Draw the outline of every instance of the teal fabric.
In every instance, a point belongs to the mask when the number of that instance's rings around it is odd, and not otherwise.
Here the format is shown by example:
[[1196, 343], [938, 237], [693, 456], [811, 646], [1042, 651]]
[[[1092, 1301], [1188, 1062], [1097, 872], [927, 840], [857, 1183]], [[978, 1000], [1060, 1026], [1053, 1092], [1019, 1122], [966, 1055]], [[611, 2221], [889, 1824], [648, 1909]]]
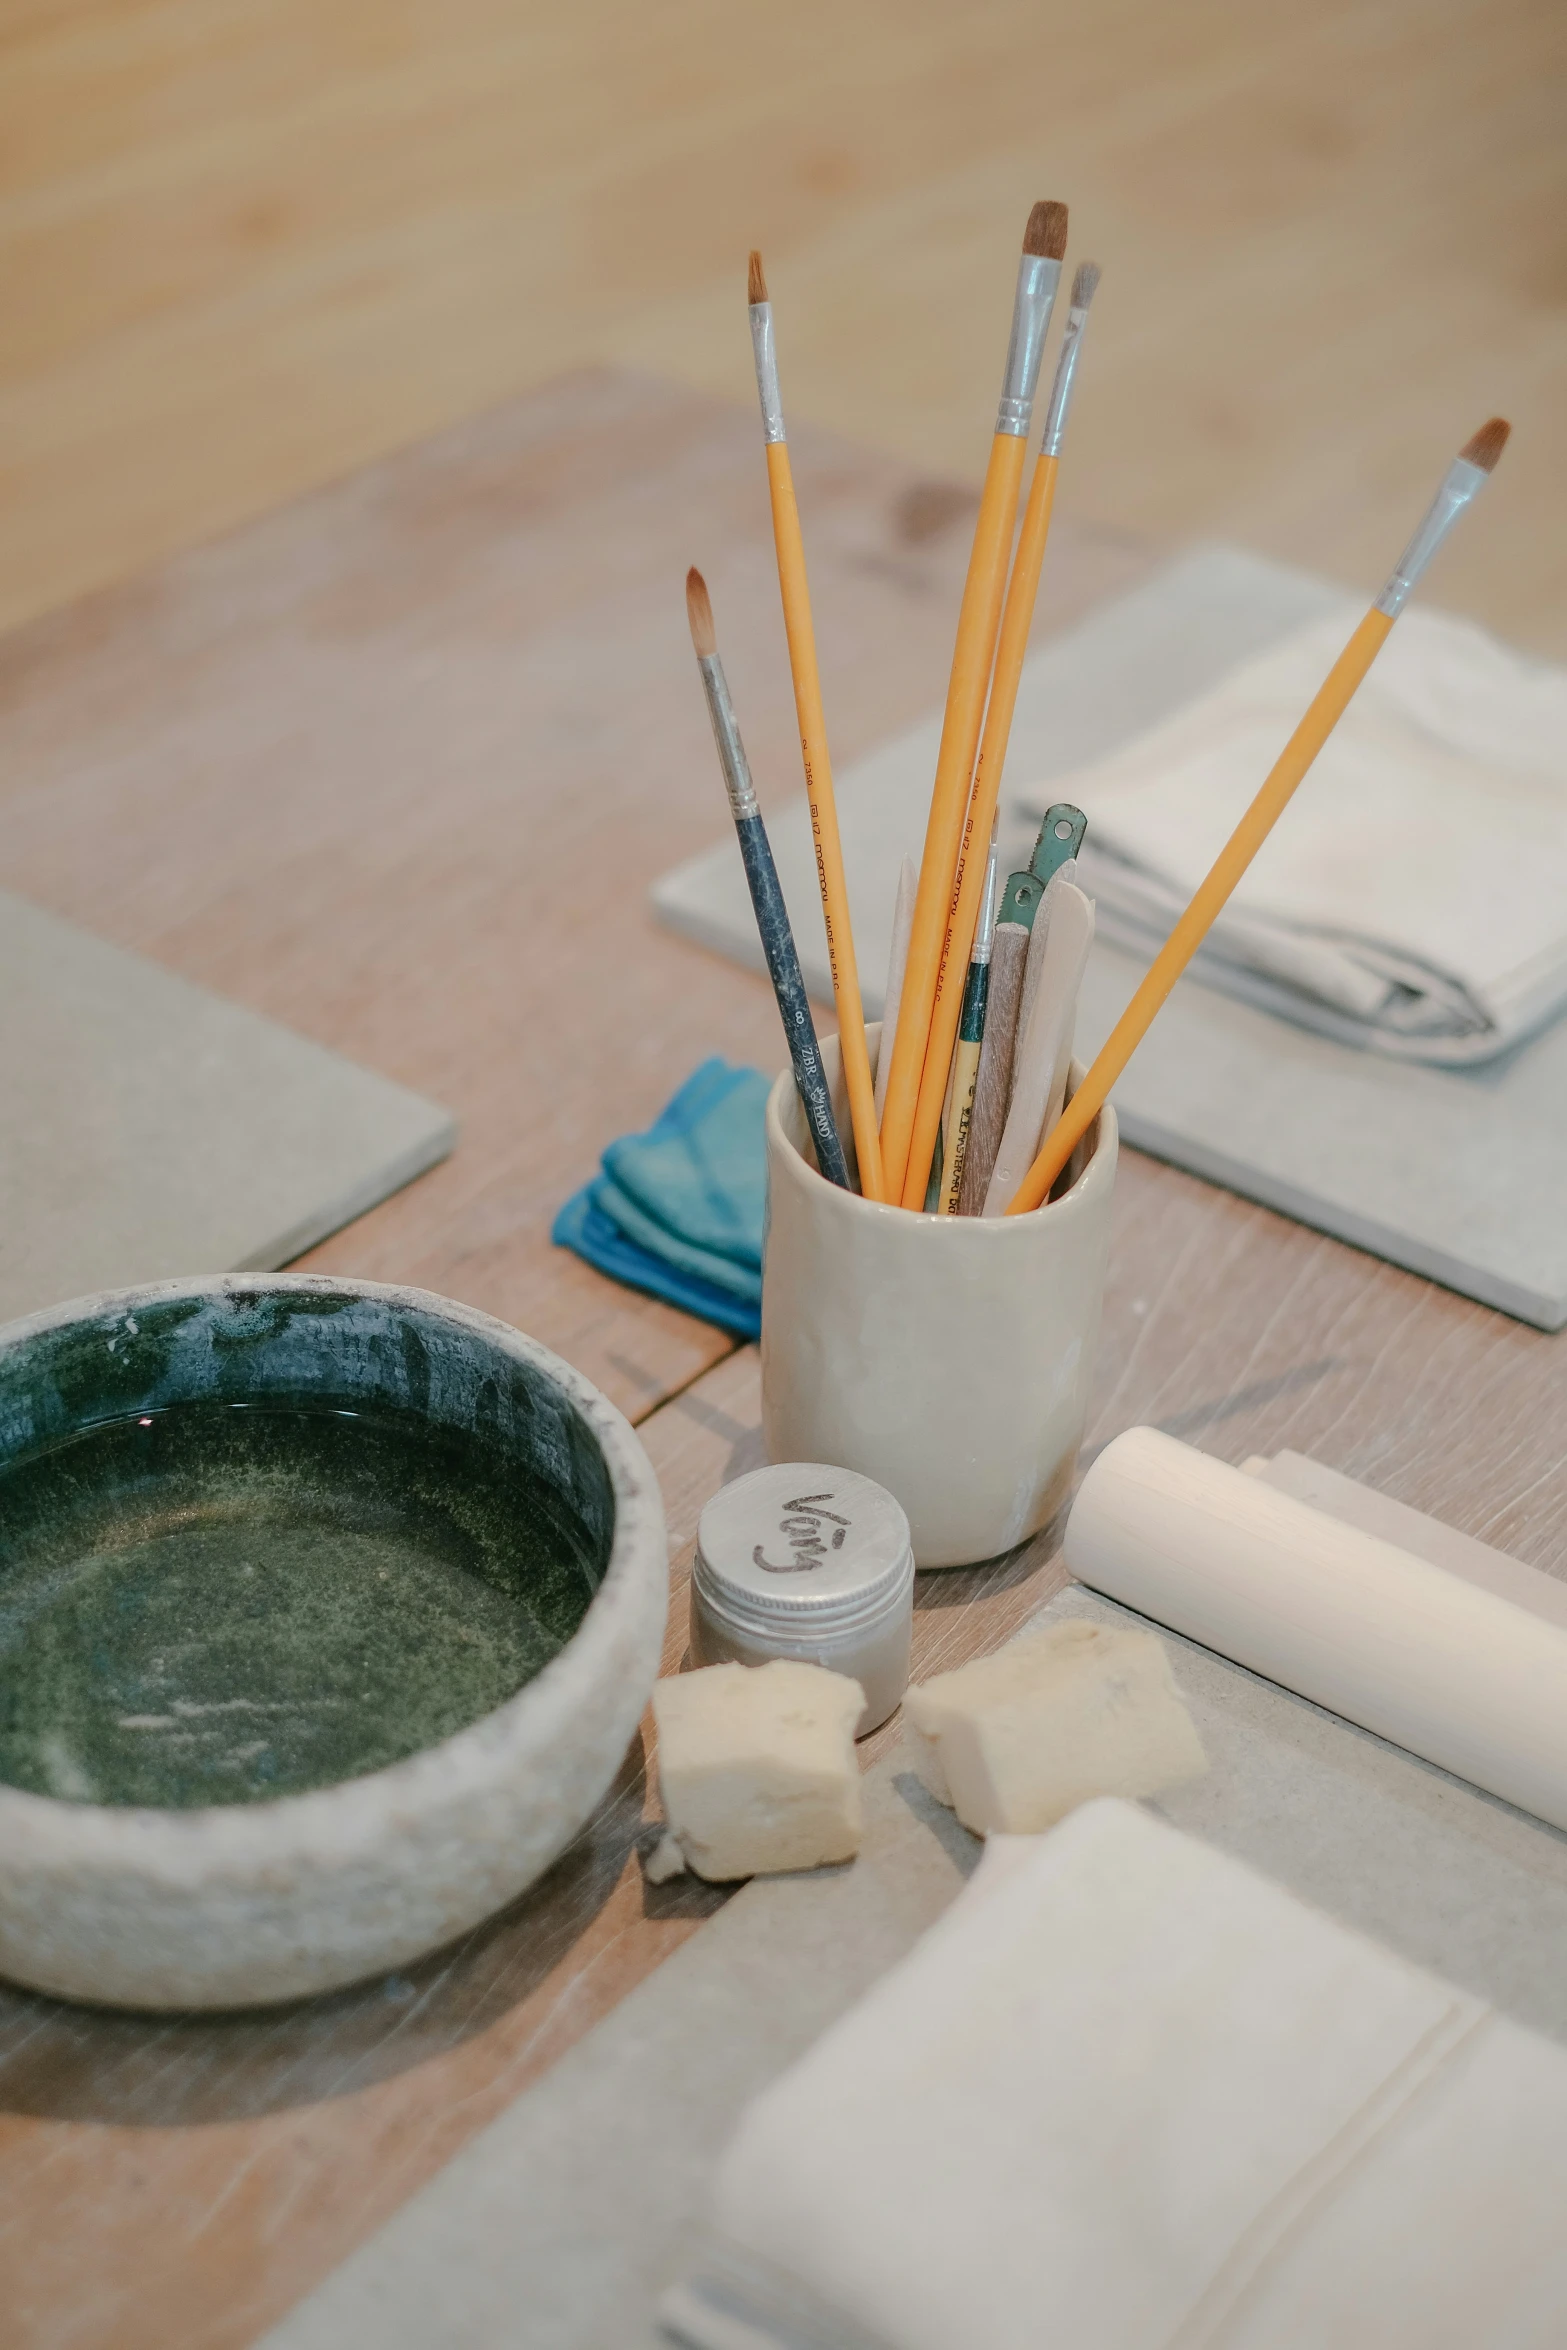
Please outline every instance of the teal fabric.
[[625, 1240], [662, 1262], [737, 1297], [756, 1301], [758, 1269], [696, 1244], [643, 1212], [635, 1200], [607, 1177], [600, 1177], [593, 1187], [594, 1206], [619, 1230]]
[[556, 1219], [552, 1237], [612, 1277], [661, 1297], [742, 1336], [755, 1337], [760, 1329], [761, 1253], [765, 1192], [764, 1110], [770, 1083], [760, 1072], [713, 1057], [687, 1080], [647, 1132], [619, 1138], [604, 1151], [602, 1172], [565, 1204]]

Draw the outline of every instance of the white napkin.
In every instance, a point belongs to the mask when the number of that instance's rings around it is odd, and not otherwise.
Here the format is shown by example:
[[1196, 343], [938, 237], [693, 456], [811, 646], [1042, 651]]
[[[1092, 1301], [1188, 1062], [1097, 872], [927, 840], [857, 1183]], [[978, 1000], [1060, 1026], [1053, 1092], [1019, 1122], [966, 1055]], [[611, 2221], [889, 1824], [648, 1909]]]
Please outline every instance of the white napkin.
[[[1567, 673], [1516, 655], [1470, 623], [1416, 605], [1401, 618], [1359, 692], [1210, 935], [1197, 966], [1214, 983], [1342, 1040], [1440, 1064], [1491, 1058], [1542, 1024], [1567, 1003]], [[1160, 943], [1261, 783], [1360, 616], [1347, 602], [1341, 615], [1308, 625], [1109, 758], [1021, 795], [1036, 814], [1060, 798], [1082, 805], [1089, 819], [1080, 880], [1096, 899], [1100, 934], [1148, 957]]]
[[1543, 2350], [1567, 2340], [1567, 2055], [1128, 1803], [1107, 1799], [1084, 1806], [1044, 1838], [1000, 1840], [967, 1892], [912, 1953], [749, 2109], [721, 2164], [708, 2257], [662, 2308], [665, 2331], [704, 2350], [1239, 2350]]

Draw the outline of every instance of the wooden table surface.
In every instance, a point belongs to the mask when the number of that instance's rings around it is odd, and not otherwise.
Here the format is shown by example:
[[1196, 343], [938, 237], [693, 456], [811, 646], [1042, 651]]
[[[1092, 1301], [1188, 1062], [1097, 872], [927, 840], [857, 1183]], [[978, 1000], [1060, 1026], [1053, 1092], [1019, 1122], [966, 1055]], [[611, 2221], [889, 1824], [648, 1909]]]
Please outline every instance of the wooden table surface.
[[[755, 416], [658, 383], [597, 372], [561, 382], [0, 644], [0, 882], [447, 1102], [463, 1122], [455, 1157], [303, 1260], [312, 1269], [421, 1283], [508, 1318], [579, 1364], [637, 1421], [664, 1487], [673, 1565], [669, 1667], [684, 1649], [684, 1583], [697, 1510], [720, 1481], [760, 1459], [757, 1358], [704, 1325], [613, 1286], [548, 1244], [549, 1219], [613, 1134], [644, 1123], [707, 1052], [778, 1066], [782, 1041], [766, 987], [653, 928], [644, 895], [657, 872], [721, 834], [726, 818], [684, 625], [682, 572], [703, 563], [764, 800], [799, 788]], [[12, 2350], [208, 2350], [249, 2343], [712, 1912], [721, 1895], [683, 1883], [645, 1888], [636, 1856], [650, 1813], [646, 1730], [593, 1823], [535, 1891], [455, 1947], [402, 1974], [289, 2010], [223, 2018], [130, 2019], [0, 1990], [0, 2340]], [[1554, 1571], [1567, 1566], [1567, 1349], [1546, 1337], [1133, 1153], [1124, 1153], [1090, 1448], [1147, 1421], [1230, 1459], [1292, 1445]], [[970, 498], [859, 449], [804, 435], [794, 445], [839, 764], [941, 700], [972, 511]], [[1048, 1535], [1005, 1562], [919, 1582], [917, 1672], [996, 1645], [1060, 1579]], [[1062, 518], [1054, 537], [1041, 634], [1144, 575], [1153, 551]]]

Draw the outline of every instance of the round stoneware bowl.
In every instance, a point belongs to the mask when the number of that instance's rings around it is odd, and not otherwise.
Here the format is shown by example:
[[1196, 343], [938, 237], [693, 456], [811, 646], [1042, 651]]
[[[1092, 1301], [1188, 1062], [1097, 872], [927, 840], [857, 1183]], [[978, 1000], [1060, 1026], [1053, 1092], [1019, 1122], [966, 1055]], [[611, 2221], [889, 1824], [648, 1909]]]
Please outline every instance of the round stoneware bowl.
[[656, 1674], [668, 1598], [665, 1528], [655, 1475], [628, 1423], [584, 1377], [507, 1325], [424, 1292], [324, 1278], [233, 1276], [100, 1295], [0, 1328], [0, 1974], [65, 1997], [143, 2008], [226, 2007], [298, 1997], [399, 1965], [465, 1931], [532, 1883], [581, 1828], [620, 1766]]

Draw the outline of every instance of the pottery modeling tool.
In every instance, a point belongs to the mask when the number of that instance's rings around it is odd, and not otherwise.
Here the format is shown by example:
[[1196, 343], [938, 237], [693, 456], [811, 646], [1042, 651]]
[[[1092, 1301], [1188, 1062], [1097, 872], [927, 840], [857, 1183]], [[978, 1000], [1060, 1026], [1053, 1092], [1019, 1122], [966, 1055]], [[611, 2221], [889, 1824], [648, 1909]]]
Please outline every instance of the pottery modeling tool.
[[988, 988], [995, 922], [998, 847], [993, 832], [987, 868], [987, 879], [965, 985], [946, 1114], [941, 1187], [936, 1213], [947, 1215], [958, 1213], [987, 1013]]
[[917, 869], [912, 858], [906, 856], [901, 863], [895, 906], [876, 1075], [875, 1104], [878, 1120], [882, 1114], [891, 1064], [893, 1036], [896, 1028], [913, 909], [917, 887]]
[[996, 923], [988, 984], [985, 1028], [977, 1072], [959, 1202], [959, 1214], [974, 1215], [981, 1213], [1008, 1112], [1015, 1037], [1030, 935], [1019, 923]]
[[1066, 866], [1051, 881], [1032, 936], [1044, 939], [1034, 996], [1021, 1019], [1014, 1056], [1012, 1087], [1007, 1119], [983, 1207], [986, 1216], [1001, 1216], [1028, 1168], [1044, 1135], [1060, 1116], [1068, 1077], [1078, 996], [1094, 934], [1094, 908], [1084, 892], [1068, 879]]
[[1450, 466], [1434, 501], [1377, 600], [1361, 621], [1256, 796], [1161, 949], [1061, 1119], [1048, 1137], [1006, 1212], [1024, 1213], [1042, 1204], [1079, 1141], [1088, 1130], [1148, 1028], [1344, 712], [1425, 569], [1465, 507], [1475, 498], [1497, 463], [1512, 429], [1504, 419], [1494, 417], [1473, 436]]
[[[1066, 244], [1067, 207], [1050, 201], [1034, 205], [1024, 234], [1003, 388], [960, 611], [882, 1127], [883, 1176], [888, 1199], [904, 1199], [911, 1160], [917, 1193], [923, 1190], [926, 1159], [910, 1152], [938, 974], [952, 901], [954, 876], [995, 650], [1039, 367]], [[945, 1089], [946, 1067], [942, 1065], [938, 1095]], [[925, 1148], [935, 1140], [932, 1120]]]
[[790, 1051], [794, 1077], [822, 1175], [843, 1188], [851, 1186], [787, 912], [716, 644], [716, 635], [708, 590], [698, 569], [687, 573], [686, 592], [688, 618], [761, 940]]
[[1002, 618], [988, 707], [949, 900], [949, 913], [936, 973], [925, 1062], [920, 1081], [910, 1147], [910, 1163], [917, 1163], [938, 1116], [961, 1014], [957, 974], [965, 968], [976, 929], [984, 871], [978, 848], [988, 839], [998, 803], [1004, 765], [1046, 549], [1061, 448], [1085, 324], [1101, 272], [1092, 262], [1080, 265], [1074, 280], [1068, 318]]
[[[1039, 987], [1047, 945], [1052, 906], [1059, 895], [1047, 887], [1039, 902], [1030, 932], [1014, 1044], [1013, 1087], [1015, 1092], [1018, 1054], [1025, 1036]], [[1057, 877], [1076, 883], [1078, 869], [1075, 859], [1068, 859], [1057, 870]]]
[[748, 288], [750, 328], [764, 432], [777, 565], [844, 1072], [863, 1196], [873, 1200], [883, 1198], [881, 1151], [824, 714], [802, 536], [781, 403], [772, 316], [760, 254], [754, 250], [749, 255]]
[[1028, 868], [1012, 872], [999, 899], [997, 925], [1015, 923], [1031, 933], [1039, 905], [1050, 880], [1061, 866], [1078, 855], [1087, 828], [1085, 813], [1067, 803], [1056, 803], [1046, 811]]
[[1017, 873], [1010, 879], [1006, 902], [1010, 919], [1022, 920], [1030, 933], [1014, 1040], [1014, 1089], [1016, 1049], [1025, 1034], [1039, 984], [1047, 937], [1047, 922], [1035, 918], [1049, 905], [1049, 882], [1060, 872], [1075, 880], [1077, 850], [1086, 831], [1086, 820], [1080, 812], [1060, 803], [1046, 814], [1027, 875]]
[[1087, 828], [1083, 812], [1061, 802], [1046, 812], [1029, 866], [1010, 875], [999, 902], [994, 934], [984, 1036], [977, 1075], [958, 1212], [969, 1216], [982, 1213], [1009, 1109], [1015, 1044], [1022, 1021], [1022, 1005], [1036, 912], [1048, 882], [1062, 865], [1075, 856]]

